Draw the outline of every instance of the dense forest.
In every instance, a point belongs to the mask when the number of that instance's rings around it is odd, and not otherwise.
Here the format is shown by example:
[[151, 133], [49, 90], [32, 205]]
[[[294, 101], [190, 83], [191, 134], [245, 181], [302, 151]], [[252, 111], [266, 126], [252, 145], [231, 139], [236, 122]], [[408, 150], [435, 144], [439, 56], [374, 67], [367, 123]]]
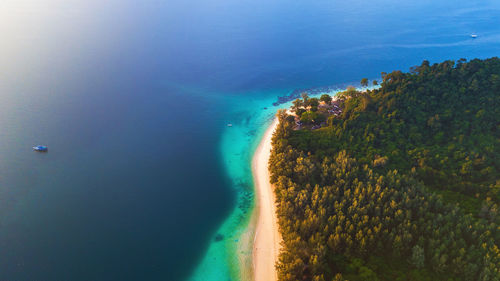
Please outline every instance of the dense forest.
[[361, 92], [351, 89], [337, 96], [341, 114], [328, 117], [319, 129], [297, 128], [295, 112], [300, 113], [300, 118], [308, 110], [299, 106], [292, 107], [292, 116], [283, 110], [278, 112], [279, 124], [273, 136], [273, 147], [269, 167], [276, 194], [278, 219], [283, 240], [283, 249], [277, 266], [280, 281], [385, 280], [500, 280], [500, 219], [498, 213], [500, 192], [500, 58], [451, 61], [430, 65], [427, 61], [405, 73], [398, 71], [382, 75], [381, 88]]

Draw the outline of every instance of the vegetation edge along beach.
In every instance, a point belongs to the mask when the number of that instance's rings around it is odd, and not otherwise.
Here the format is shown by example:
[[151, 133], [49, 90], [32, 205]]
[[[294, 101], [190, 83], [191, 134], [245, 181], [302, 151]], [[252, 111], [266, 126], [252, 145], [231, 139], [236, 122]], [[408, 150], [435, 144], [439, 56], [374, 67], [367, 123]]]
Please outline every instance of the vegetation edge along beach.
[[340, 113], [327, 117], [318, 110], [318, 101], [305, 96], [295, 101], [290, 115], [282, 109], [278, 114], [279, 123], [274, 136], [269, 168], [275, 190], [279, 228], [284, 241], [276, 269], [279, 281], [312, 280], [500, 280], [500, 236], [498, 206], [500, 199], [499, 163], [500, 147], [500, 59], [448, 61], [431, 65], [426, 61], [405, 73], [398, 71], [383, 73], [381, 88], [362, 92], [352, 88], [340, 95]]
[[[275, 266], [278, 260], [279, 251], [281, 243], [281, 236], [278, 230], [275, 203], [275, 198], [273, 188], [271, 184], [268, 167], [274, 131], [278, 125], [278, 119], [276, 114], [272, 114], [267, 121], [263, 122], [264, 126], [262, 132], [254, 142], [254, 147], [251, 159], [251, 167], [255, 199], [247, 229], [241, 236], [239, 249], [240, 271], [240, 280], [277, 280], [277, 272]], [[297, 89], [283, 96], [278, 96], [278, 102], [273, 102], [273, 106], [283, 109], [289, 107], [293, 104], [293, 100], [304, 95], [310, 95], [313, 101], [316, 99], [320, 100], [326, 97], [330, 100], [339, 93], [344, 91], [351, 83], [319, 87]], [[367, 87], [367, 84], [361, 83], [362, 89], [371, 89], [377, 86], [377, 82], [373, 81], [373, 87]], [[251, 252], [250, 256], [246, 255], [249, 248]], [[334, 114], [339, 112], [334, 110], [329, 113]]]

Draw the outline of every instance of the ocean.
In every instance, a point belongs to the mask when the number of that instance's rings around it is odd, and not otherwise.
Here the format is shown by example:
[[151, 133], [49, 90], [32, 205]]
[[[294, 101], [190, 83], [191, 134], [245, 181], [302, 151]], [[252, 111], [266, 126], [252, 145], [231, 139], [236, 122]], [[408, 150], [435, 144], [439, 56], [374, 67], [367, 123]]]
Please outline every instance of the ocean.
[[[449, 59], [494, 57], [500, 55], [500, 3], [496, 1], [396, 1], [392, 0], [348, 1], [179, 0], [160, 1], [4, 0], [0, 5], [0, 176], [0, 280], [121, 280], [214, 281], [239, 280], [240, 260], [248, 267], [251, 253], [244, 245], [254, 202], [250, 162], [252, 154], [278, 106], [272, 106], [279, 98], [298, 89], [335, 89], [358, 84], [361, 78], [377, 79], [381, 72], [408, 69], [425, 59], [433, 63]], [[35, 153], [31, 147], [39, 144], [49, 146], [49, 153]]]

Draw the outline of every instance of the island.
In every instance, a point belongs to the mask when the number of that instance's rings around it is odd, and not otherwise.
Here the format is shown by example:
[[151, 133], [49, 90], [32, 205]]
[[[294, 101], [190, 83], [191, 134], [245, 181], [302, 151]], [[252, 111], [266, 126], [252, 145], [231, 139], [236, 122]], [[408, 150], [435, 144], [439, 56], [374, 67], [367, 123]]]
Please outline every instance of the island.
[[[257, 229], [256, 240], [269, 239], [264, 243], [256, 242], [254, 249], [254, 269], [257, 273], [267, 262], [266, 275], [254, 276], [256, 280], [302, 281], [379, 280], [500, 280], [500, 218], [498, 211], [500, 196], [500, 58], [447, 61], [431, 65], [427, 60], [406, 72], [383, 73], [380, 85], [377, 89], [360, 91], [350, 88], [333, 98], [327, 95], [315, 98], [304, 95], [294, 101], [290, 110], [278, 110], [277, 120], [266, 133], [254, 159], [254, 174], [257, 186], [257, 208], [264, 221]], [[273, 215], [280, 233], [275, 234]], [[268, 174], [261, 169], [266, 165], [270, 168]], [[282, 246], [276, 246], [277, 238]]]

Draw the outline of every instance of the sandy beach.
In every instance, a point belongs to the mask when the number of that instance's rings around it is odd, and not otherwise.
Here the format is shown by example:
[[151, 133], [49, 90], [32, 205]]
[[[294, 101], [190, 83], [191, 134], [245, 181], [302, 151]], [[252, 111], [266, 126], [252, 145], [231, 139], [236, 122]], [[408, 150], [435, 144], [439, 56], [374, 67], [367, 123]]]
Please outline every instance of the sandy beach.
[[275, 267], [279, 254], [281, 238], [278, 231], [274, 191], [269, 181], [268, 161], [270, 156], [272, 135], [278, 123], [276, 118], [272, 124], [266, 131], [254, 155], [252, 163], [252, 169], [257, 197], [255, 210], [256, 214], [255, 236], [253, 246], [253, 281], [272, 281], [277, 280], [277, 273]]

